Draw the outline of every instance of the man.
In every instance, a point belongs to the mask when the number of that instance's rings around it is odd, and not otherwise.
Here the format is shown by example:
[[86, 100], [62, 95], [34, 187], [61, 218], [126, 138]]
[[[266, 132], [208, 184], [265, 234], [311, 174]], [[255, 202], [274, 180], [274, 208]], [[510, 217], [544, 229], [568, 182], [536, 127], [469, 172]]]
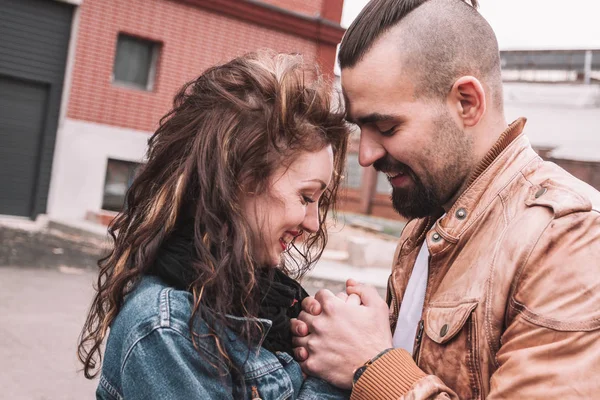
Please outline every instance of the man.
[[494, 31], [472, 6], [460, 0], [372, 0], [360, 14], [344, 36], [339, 56], [349, 120], [361, 128], [359, 159], [363, 167], [373, 166], [387, 175], [393, 188], [392, 203], [400, 214], [410, 219], [400, 238], [388, 287], [388, 306], [373, 289], [348, 280], [347, 295], [323, 291], [303, 302], [304, 313], [292, 324], [296, 352], [305, 372], [352, 390], [352, 399], [542, 398], [600, 398], [600, 254], [600, 193], [553, 164], [544, 161], [533, 151], [524, 132], [524, 117], [508, 125], [504, 117], [499, 53]]

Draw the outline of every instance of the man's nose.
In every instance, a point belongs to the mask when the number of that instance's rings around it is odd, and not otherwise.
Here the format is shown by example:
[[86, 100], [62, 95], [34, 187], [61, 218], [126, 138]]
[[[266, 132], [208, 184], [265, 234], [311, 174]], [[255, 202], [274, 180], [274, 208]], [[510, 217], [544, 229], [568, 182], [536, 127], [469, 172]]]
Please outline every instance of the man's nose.
[[383, 146], [377, 141], [373, 138], [371, 134], [367, 132], [361, 133], [359, 148], [359, 164], [363, 167], [367, 167], [371, 166], [374, 162], [385, 156], [386, 152]]

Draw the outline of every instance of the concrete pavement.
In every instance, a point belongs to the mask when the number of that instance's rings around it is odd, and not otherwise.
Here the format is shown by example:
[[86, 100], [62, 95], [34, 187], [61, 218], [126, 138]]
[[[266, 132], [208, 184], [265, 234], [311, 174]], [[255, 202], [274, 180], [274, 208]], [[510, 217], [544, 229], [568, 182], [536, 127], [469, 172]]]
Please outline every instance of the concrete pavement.
[[95, 276], [92, 272], [81, 269], [53, 269], [0, 267], [0, 314], [3, 318], [0, 327], [0, 398], [19, 400], [69, 400], [94, 398], [96, 382], [87, 380], [76, 371], [81, 367], [77, 364], [76, 345], [79, 333], [92, 297], [92, 282]]

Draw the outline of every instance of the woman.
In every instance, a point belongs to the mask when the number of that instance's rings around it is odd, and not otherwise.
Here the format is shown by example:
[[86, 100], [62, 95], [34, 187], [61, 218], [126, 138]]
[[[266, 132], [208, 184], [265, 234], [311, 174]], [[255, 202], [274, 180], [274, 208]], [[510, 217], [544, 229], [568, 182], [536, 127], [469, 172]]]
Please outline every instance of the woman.
[[[298, 55], [250, 54], [209, 70], [183, 87], [175, 99], [173, 108], [161, 121], [160, 126], [150, 140], [146, 163], [129, 190], [124, 209], [108, 229], [115, 242], [111, 254], [100, 262], [98, 290], [81, 336], [78, 352], [88, 379], [96, 375], [102, 346], [110, 326], [97, 393], [99, 399], [138, 399], [194, 398], [226, 399], [343, 398], [345, 394], [315, 378], [303, 379], [299, 364], [293, 360], [289, 319], [298, 315], [305, 292], [289, 275], [301, 276], [321, 255], [327, 239], [325, 220], [333, 206], [342, 175], [347, 143], [347, 132], [342, 113], [331, 110], [330, 89], [317, 72], [306, 68]], [[283, 260], [292, 250], [296, 255], [290, 259], [294, 268]], [[302, 237], [302, 247], [295, 244]]]

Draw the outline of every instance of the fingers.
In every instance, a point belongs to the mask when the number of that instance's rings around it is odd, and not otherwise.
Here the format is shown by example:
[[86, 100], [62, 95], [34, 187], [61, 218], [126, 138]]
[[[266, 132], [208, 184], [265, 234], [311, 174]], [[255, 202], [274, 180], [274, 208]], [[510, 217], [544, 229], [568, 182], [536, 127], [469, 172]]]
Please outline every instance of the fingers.
[[344, 301], [345, 302], [347, 301], [348, 297], [348, 295], [344, 292], [340, 292], [335, 296], [337, 297]]
[[311, 370], [312, 363], [309, 362], [308, 359], [302, 360], [304, 361], [299, 362], [303, 373], [309, 375], [313, 375], [314, 373], [315, 372]]
[[361, 301], [360, 296], [356, 295], [358, 294], [353, 294], [349, 295], [344, 292], [341, 292], [336, 295], [336, 297], [344, 301], [345, 303], [353, 305], [361, 305]]
[[308, 325], [303, 321], [299, 320], [295, 318], [291, 319], [290, 320], [290, 326], [292, 334], [292, 335], [302, 337], [303, 337], [309, 334]]
[[308, 359], [308, 351], [303, 347], [298, 347], [293, 349], [294, 355], [296, 360], [299, 362], [306, 361], [304, 360]]
[[372, 286], [359, 284], [355, 286], [347, 286], [347, 292], [349, 296], [353, 294], [360, 296], [362, 303], [366, 306], [378, 306], [385, 302], [379, 294], [376, 288]]
[[337, 298], [336, 297], [330, 290], [325, 289], [321, 289], [316, 293], [315, 298], [320, 304], [321, 305], [327, 301]]
[[347, 304], [356, 305], [361, 305], [362, 303], [360, 296], [356, 294], [353, 293], [348, 296], [347, 297], [346, 302]]
[[[316, 297], [306, 297], [302, 303], [302, 308], [305, 312], [315, 316], [320, 315], [323, 309], [322, 305], [326, 302], [336, 298], [341, 300], [347, 303], [359, 305], [362, 303], [359, 294], [351, 291], [348, 291], [349, 287], [347, 287], [348, 293], [341, 292], [335, 295], [330, 291], [326, 289], [319, 290], [315, 296]], [[349, 279], [346, 284], [359, 285], [356, 281]], [[350, 295], [354, 293], [354, 297]]]
[[345, 301], [340, 298], [335, 296], [331, 291], [325, 289], [321, 289], [316, 293], [315, 298], [320, 303], [323, 313], [331, 316], [335, 314], [337, 309], [340, 305], [344, 305]]
[[297, 361], [301, 362], [306, 360], [310, 356], [307, 349], [308, 337], [304, 337], [292, 336], [292, 343], [294, 355]]
[[316, 360], [310, 357], [300, 362], [299, 362], [302, 372], [306, 374], [306, 375], [320, 377], [323, 379], [326, 378], [322, 374], [323, 367]]
[[295, 348], [306, 348], [308, 347], [307, 342], [308, 344], [308, 337], [303, 337], [293, 336], [292, 339], [292, 346]]
[[318, 318], [318, 316], [314, 316], [311, 314], [302, 311], [298, 316], [297, 320], [305, 324], [307, 328], [306, 333], [307, 331], [307, 334], [312, 331], [313, 331], [313, 323], [316, 318]]
[[302, 302], [302, 309], [306, 312], [311, 314], [315, 316], [321, 314], [322, 310], [321, 304], [317, 301], [315, 297], [310, 297], [310, 296], [305, 298]]
[[360, 283], [357, 281], [351, 278], [346, 281], [346, 287], [353, 286], [358, 286]]

